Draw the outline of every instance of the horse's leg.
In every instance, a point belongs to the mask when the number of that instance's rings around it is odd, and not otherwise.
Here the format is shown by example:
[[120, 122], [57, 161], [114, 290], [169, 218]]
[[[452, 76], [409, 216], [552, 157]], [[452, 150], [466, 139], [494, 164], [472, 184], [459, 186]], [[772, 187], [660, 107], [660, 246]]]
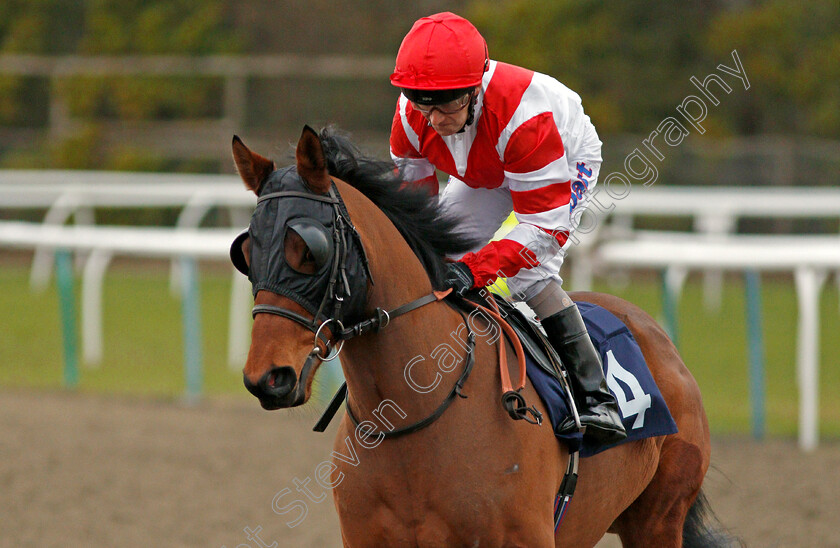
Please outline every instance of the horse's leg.
[[611, 311], [629, 327], [639, 345], [658, 386], [678, 427], [678, 433], [665, 437], [662, 443], [655, 475], [638, 498], [616, 519], [609, 531], [619, 534], [625, 546], [681, 547], [683, 525], [687, 514], [700, 489], [710, 458], [709, 428], [697, 383], [684, 364], [677, 350], [661, 327], [641, 309], [612, 296], [587, 293], [574, 296], [601, 305]]
[[646, 489], [616, 520], [609, 532], [618, 533], [625, 548], [657, 546], [664, 548], [681, 548], [683, 527], [688, 510], [699, 492], [706, 468], [702, 450], [695, 444], [677, 436], [668, 436], [663, 445], [656, 474]]
[[616, 521], [611, 531], [617, 532], [626, 547], [644, 546], [681, 547], [685, 518], [700, 489], [710, 461], [710, 439], [708, 423], [703, 407], [698, 385], [684, 364], [676, 349], [663, 331], [648, 318], [639, 315], [633, 325], [635, 336], [678, 427], [678, 433], [664, 437], [655, 476], [642, 494]]
[[615, 448], [581, 460], [577, 489], [572, 499], [566, 515], [555, 536], [556, 546], [573, 548], [592, 547], [600, 540], [621, 513], [634, 501], [650, 482], [656, 470], [662, 438], [650, 438], [624, 444]]

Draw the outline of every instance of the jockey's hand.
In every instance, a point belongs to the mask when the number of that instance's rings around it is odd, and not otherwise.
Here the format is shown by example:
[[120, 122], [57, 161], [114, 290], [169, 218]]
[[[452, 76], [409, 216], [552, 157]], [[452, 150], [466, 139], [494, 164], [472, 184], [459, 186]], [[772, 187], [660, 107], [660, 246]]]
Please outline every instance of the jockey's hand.
[[468, 266], [464, 262], [457, 261], [448, 264], [448, 269], [446, 275], [446, 286], [452, 288], [454, 292], [462, 296], [474, 287], [474, 277]]

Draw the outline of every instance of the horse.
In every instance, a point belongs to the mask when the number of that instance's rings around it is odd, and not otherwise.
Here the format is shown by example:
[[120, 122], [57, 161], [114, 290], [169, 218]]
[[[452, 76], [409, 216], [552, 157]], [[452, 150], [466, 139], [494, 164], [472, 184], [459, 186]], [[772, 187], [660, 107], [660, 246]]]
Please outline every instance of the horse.
[[[571, 456], [550, 429], [512, 419], [499, 402], [502, 395], [498, 342], [479, 339], [490, 329], [485, 321], [465, 322], [465, 315], [443, 297], [444, 256], [476, 245], [457, 234], [457, 222], [440, 209], [435, 198], [404, 183], [392, 163], [365, 157], [347, 137], [328, 128], [319, 133], [306, 126], [297, 144], [294, 164], [279, 169], [273, 161], [252, 151], [235, 135], [232, 144], [235, 165], [247, 189], [260, 197], [250, 228], [235, 241], [230, 251], [234, 264], [252, 280], [255, 298], [251, 345], [243, 371], [245, 385], [267, 410], [298, 406], [309, 400], [318, 366], [339, 352], [347, 389], [346, 408], [336, 434], [332, 461], [317, 474], [332, 490], [344, 547], [419, 546], [592, 547], [607, 533], [616, 533], [626, 547], [724, 546], [729, 542], [700, 490], [710, 462], [710, 432], [698, 385], [663, 329], [643, 310], [615, 296], [588, 292], [571, 294], [574, 300], [595, 303], [621, 319], [631, 330], [677, 425], [678, 433], [626, 443], [579, 461], [577, 489], [560, 527], [554, 530], [553, 505]], [[520, 393], [542, 413], [546, 411], [530, 383]], [[509, 374], [516, 375], [517, 358], [509, 344], [504, 350]]]

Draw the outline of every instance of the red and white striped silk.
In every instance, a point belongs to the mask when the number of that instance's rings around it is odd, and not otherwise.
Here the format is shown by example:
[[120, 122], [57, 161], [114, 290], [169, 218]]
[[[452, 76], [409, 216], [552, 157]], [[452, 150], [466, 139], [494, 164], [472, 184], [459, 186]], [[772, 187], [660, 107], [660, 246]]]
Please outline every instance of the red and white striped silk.
[[424, 116], [413, 109], [410, 102], [400, 95], [393, 121], [390, 140], [391, 154], [407, 180], [429, 187], [430, 191], [437, 192], [436, 168], [474, 188], [494, 189], [503, 185], [510, 190], [514, 212], [519, 224], [499, 241], [490, 243], [479, 251], [464, 256], [462, 260], [471, 268], [478, 287], [491, 283], [499, 276], [511, 277], [524, 268], [533, 268], [555, 255], [566, 242], [570, 229], [571, 172], [568, 154], [570, 145], [581, 155], [600, 161], [600, 143], [588, 117], [583, 112], [579, 96], [551, 77], [508, 64], [492, 61], [475, 104], [475, 122], [458, 134], [442, 137], [430, 126]]

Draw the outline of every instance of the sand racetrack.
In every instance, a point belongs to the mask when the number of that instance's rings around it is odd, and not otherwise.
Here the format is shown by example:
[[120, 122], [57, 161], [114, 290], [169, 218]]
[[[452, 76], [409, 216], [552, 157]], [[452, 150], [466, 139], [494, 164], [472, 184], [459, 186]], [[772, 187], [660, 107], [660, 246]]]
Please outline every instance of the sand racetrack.
[[[251, 400], [208, 400], [192, 407], [170, 402], [50, 392], [0, 391], [0, 396], [0, 546], [174, 547], [179, 546], [231, 547], [260, 546], [260, 540], [249, 540], [246, 528], [256, 533], [265, 545], [284, 547], [340, 547], [338, 527], [331, 497], [313, 481], [309, 484], [314, 496], [323, 495], [323, 502], [309, 502], [305, 519], [293, 529], [285, 524], [301, 513], [276, 514], [271, 503], [279, 493], [284, 505], [298, 497], [280, 494], [286, 488], [295, 494], [295, 482], [314, 477], [316, 466], [329, 458], [335, 425], [324, 435], [311, 432], [317, 410], [267, 413]], [[759, 444], [747, 439], [714, 439], [711, 469], [704, 485], [712, 506], [723, 523], [754, 547], [840, 547], [840, 531], [836, 525], [840, 510], [840, 442], [824, 442], [814, 454], [801, 454], [792, 440], [773, 440]], [[613, 539], [598, 545], [615, 546]]]

